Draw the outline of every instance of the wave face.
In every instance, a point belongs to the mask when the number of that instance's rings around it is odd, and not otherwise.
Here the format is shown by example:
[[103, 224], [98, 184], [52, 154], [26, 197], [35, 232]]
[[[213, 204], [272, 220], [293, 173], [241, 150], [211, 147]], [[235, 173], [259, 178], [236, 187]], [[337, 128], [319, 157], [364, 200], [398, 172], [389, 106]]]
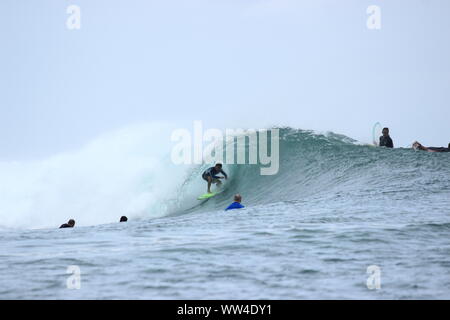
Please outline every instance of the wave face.
[[425, 209], [437, 198], [440, 206], [448, 207], [450, 203], [450, 154], [440, 153], [415, 152], [411, 149], [389, 149], [357, 144], [355, 140], [334, 133], [318, 134], [310, 131], [288, 128], [280, 128], [280, 168], [278, 174], [273, 176], [260, 175], [259, 165], [239, 165], [227, 166], [232, 178], [226, 187], [226, 192], [216, 196], [209, 206], [221, 208], [229, 203], [234, 193], [241, 193], [248, 204], [261, 205], [289, 201], [299, 201], [312, 202], [322, 207], [360, 205], [372, 203], [374, 207], [379, 205], [380, 209], [389, 207], [390, 203], [385, 199], [399, 200], [398, 205], [408, 207], [413, 203], [417, 207], [420, 203]]
[[131, 127], [99, 137], [79, 151], [55, 156], [42, 161], [24, 163], [0, 162], [0, 226], [11, 228], [36, 228], [55, 227], [71, 218], [75, 219], [78, 225], [92, 225], [116, 222], [122, 214], [138, 220], [210, 210], [221, 210], [230, 203], [234, 193], [241, 193], [247, 206], [265, 206], [279, 202], [300, 201], [323, 207], [367, 206], [367, 211], [379, 201], [383, 201], [381, 208], [388, 206], [386, 194], [405, 206], [432, 205], [433, 199], [439, 199], [439, 205], [448, 207], [450, 203], [450, 177], [449, 154], [418, 152], [407, 149], [387, 149], [358, 144], [350, 138], [332, 133], [317, 134], [310, 131], [288, 128], [280, 128], [280, 166], [278, 174], [270, 176], [260, 175], [260, 165], [225, 165], [224, 169], [229, 173], [230, 179], [226, 182], [224, 192], [203, 203], [197, 202], [196, 197], [206, 191], [206, 185], [199, 175], [209, 164], [200, 166], [174, 165], [170, 158], [170, 133], [172, 129], [169, 125], [154, 124]]

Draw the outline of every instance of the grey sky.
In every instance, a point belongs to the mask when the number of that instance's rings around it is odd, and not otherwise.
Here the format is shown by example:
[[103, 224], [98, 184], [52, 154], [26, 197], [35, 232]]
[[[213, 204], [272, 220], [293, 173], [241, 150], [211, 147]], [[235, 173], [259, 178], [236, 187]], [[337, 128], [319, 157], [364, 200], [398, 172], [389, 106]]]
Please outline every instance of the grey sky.
[[[396, 146], [405, 146], [417, 139], [426, 145], [444, 146], [450, 141], [449, 112], [450, 92], [450, 0], [369, 0], [319, 0], [309, 1], [265, 0], [217, 1], [71, 0], [1, 0], [0, 5], [0, 159], [30, 159], [80, 147], [99, 134], [137, 122], [170, 121], [189, 128], [194, 120], [203, 120], [206, 127], [264, 127], [270, 125], [289, 125], [300, 128], [341, 133], [365, 142], [370, 142], [372, 126], [377, 121], [390, 128]], [[66, 25], [66, 9], [71, 3], [81, 7], [81, 30], [67, 30]], [[382, 30], [368, 30], [366, 9], [370, 5], [381, 6]]]

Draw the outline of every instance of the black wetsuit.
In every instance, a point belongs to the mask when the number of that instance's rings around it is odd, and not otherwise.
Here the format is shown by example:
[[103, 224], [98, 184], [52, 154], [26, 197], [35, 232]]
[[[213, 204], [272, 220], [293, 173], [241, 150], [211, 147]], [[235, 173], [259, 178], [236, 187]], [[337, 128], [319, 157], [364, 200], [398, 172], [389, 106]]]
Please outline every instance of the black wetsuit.
[[449, 148], [441, 147], [428, 147], [427, 149], [437, 152], [450, 152], [450, 149]]
[[385, 136], [380, 136], [380, 140], [379, 145], [381, 147], [383, 146], [389, 148], [393, 148], [393, 142], [390, 136], [384, 137]]
[[210, 176], [211, 176], [212, 179], [216, 179], [220, 178], [216, 175], [220, 173], [222, 173], [223, 174], [225, 178], [227, 178], [227, 174], [221, 169], [220, 170], [216, 170], [215, 167], [211, 167], [209, 168], [203, 172], [202, 177], [204, 180], [208, 181], [207, 177]]
[[59, 227], [62, 228], [70, 228], [74, 227], [66, 223], [64, 224], [63, 224]]

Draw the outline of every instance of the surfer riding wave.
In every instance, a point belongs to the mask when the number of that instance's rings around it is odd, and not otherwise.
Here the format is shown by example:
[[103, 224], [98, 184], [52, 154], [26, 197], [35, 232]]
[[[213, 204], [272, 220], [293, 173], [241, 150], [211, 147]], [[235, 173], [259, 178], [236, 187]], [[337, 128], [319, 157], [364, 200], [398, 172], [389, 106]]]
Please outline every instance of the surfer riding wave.
[[[211, 188], [211, 184], [215, 184], [218, 186], [222, 185], [221, 184], [220, 178], [221, 179], [225, 178], [226, 180], [228, 178], [227, 174], [223, 171], [221, 163], [217, 163], [214, 167], [209, 168], [203, 172], [202, 177], [204, 180], [208, 182], [207, 189], [207, 193], [212, 193], [210, 189]], [[222, 176], [217, 176], [217, 174], [221, 174], [219, 173], [223, 174], [223, 178]]]

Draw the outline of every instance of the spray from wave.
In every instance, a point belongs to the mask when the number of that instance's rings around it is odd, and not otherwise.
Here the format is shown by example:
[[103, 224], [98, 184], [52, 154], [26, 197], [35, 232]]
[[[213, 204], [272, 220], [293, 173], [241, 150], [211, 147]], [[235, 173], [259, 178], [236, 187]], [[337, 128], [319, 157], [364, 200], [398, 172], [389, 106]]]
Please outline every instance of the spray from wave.
[[172, 165], [169, 157], [170, 147], [167, 142], [172, 128], [164, 123], [134, 126], [100, 136], [78, 151], [56, 155], [44, 160], [32, 162], [0, 162], [0, 225], [4, 227], [32, 228], [55, 227], [71, 218], [75, 219], [78, 225], [93, 225], [103, 223], [117, 222], [122, 214], [132, 218], [159, 217], [170, 211], [171, 204], [169, 200], [176, 193], [177, 185], [181, 184], [186, 167]]

